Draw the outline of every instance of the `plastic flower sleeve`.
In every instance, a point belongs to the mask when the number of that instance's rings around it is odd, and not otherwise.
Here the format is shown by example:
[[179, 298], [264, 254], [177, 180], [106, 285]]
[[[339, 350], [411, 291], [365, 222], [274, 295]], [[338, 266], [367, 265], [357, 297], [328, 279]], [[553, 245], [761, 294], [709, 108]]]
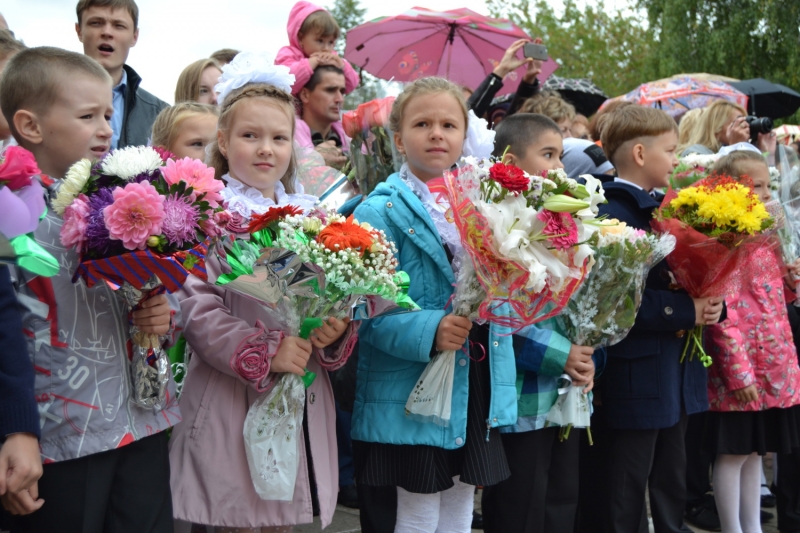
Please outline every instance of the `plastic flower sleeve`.
[[[780, 240], [784, 260], [788, 266], [800, 257], [800, 178], [798, 174], [798, 168], [790, 166], [785, 150], [780, 150], [780, 178], [777, 194], [779, 200], [768, 203], [767, 208], [776, 220], [777, 233]], [[800, 281], [795, 279], [795, 292]]]
[[[406, 415], [419, 420], [447, 427], [450, 421], [456, 354], [454, 350], [441, 351], [429, 362], [411, 393], [405, 405]], [[472, 262], [465, 254], [461, 253], [455, 260], [457, 275], [453, 303], [453, 313], [474, 320], [478, 317], [478, 308], [487, 296], [478, 280]]]
[[569, 437], [570, 428], [589, 428], [592, 408], [588, 394], [583, 393], [584, 385], [573, 385], [571, 377], [567, 374], [562, 374], [559, 379], [562, 386], [558, 388], [558, 397], [555, 403], [548, 413], [546, 419], [548, 425], [562, 426], [562, 440]]

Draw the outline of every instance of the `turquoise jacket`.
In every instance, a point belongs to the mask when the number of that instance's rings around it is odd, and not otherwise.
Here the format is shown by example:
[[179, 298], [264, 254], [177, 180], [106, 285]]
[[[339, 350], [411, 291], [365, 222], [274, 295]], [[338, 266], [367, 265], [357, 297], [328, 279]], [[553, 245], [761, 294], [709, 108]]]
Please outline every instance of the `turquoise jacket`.
[[[429, 445], [455, 450], [465, 444], [466, 434], [469, 358], [464, 352], [457, 352], [450, 423], [446, 428], [429, 422], [421, 422], [405, 415], [405, 405], [410, 393], [431, 358], [436, 331], [451, 297], [455, 280], [438, 232], [422, 203], [395, 173], [377, 187], [355, 211], [355, 218], [382, 230], [396, 244], [399, 267], [410, 275], [409, 295], [423, 310], [384, 315], [363, 322], [359, 332], [359, 357], [356, 395], [352, 424], [352, 438], [362, 441], [401, 444]], [[487, 355], [490, 362], [491, 398], [487, 428], [515, 424], [517, 416], [516, 370], [511, 331], [491, 325]]]

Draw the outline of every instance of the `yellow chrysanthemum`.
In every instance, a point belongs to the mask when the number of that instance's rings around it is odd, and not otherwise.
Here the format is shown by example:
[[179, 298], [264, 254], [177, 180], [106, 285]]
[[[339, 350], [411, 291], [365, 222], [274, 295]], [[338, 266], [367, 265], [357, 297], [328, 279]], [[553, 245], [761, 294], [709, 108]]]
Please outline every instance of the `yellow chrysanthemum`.
[[762, 202], [748, 187], [729, 178], [720, 178], [713, 187], [707, 185], [685, 188], [679, 191], [676, 198], [670, 202], [670, 207], [676, 211], [682, 210], [687, 212], [723, 231], [729, 231], [752, 234], [762, 230], [764, 221], [771, 218]]

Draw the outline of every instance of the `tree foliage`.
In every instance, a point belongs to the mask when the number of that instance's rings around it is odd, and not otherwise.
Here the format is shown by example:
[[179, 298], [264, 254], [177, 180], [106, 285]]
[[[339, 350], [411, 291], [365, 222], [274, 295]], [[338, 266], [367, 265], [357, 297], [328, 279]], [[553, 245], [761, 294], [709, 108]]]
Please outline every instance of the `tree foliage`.
[[[334, 0], [333, 6], [330, 8], [330, 12], [337, 21], [342, 31], [336, 46], [338, 54], [343, 57], [346, 43], [346, 32], [364, 21], [364, 16], [366, 9], [361, 7], [360, 0]], [[362, 69], [353, 66], [360, 75], [361, 81], [358, 87], [345, 98], [344, 109], [354, 109], [361, 103], [382, 97], [384, 93], [383, 86], [379, 80]]]
[[643, 19], [635, 12], [619, 11], [609, 14], [602, 0], [595, 3], [586, 2], [583, 8], [579, 7], [575, 0], [564, 0], [563, 13], [559, 14], [544, 0], [487, 0], [488, 7], [493, 16], [511, 19], [533, 37], [541, 37], [548, 48], [549, 54], [561, 65], [556, 75], [569, 78], [589, 78], [610, 96], [616, 96], [627, 92], [649, 79], [648, 58], [652, 45], [651, 32], [644, 28]]
[[781, 0], [637, 0], [639, 7], [646, 9], [649, 22], [655, 41], [649, 60], [649, 66], [661, 77], [683, 72], [709, 72], [741, 79], [761, 77], [800, 89], [800, 2]]

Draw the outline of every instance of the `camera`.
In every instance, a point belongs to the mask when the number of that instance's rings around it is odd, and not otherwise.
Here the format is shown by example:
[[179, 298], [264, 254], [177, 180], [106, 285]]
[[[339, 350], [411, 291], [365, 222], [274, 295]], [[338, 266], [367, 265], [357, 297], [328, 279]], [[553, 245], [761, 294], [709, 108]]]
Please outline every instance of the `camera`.
[[768, 117], [759, 118], [754, 116], [747, 116], [745, 119], [749, 126], [751, 139], [751, 143], [755, 143], [758, 139], [758, 133], [766, 134], [771, 132], [773, 128], [773, 121]]

